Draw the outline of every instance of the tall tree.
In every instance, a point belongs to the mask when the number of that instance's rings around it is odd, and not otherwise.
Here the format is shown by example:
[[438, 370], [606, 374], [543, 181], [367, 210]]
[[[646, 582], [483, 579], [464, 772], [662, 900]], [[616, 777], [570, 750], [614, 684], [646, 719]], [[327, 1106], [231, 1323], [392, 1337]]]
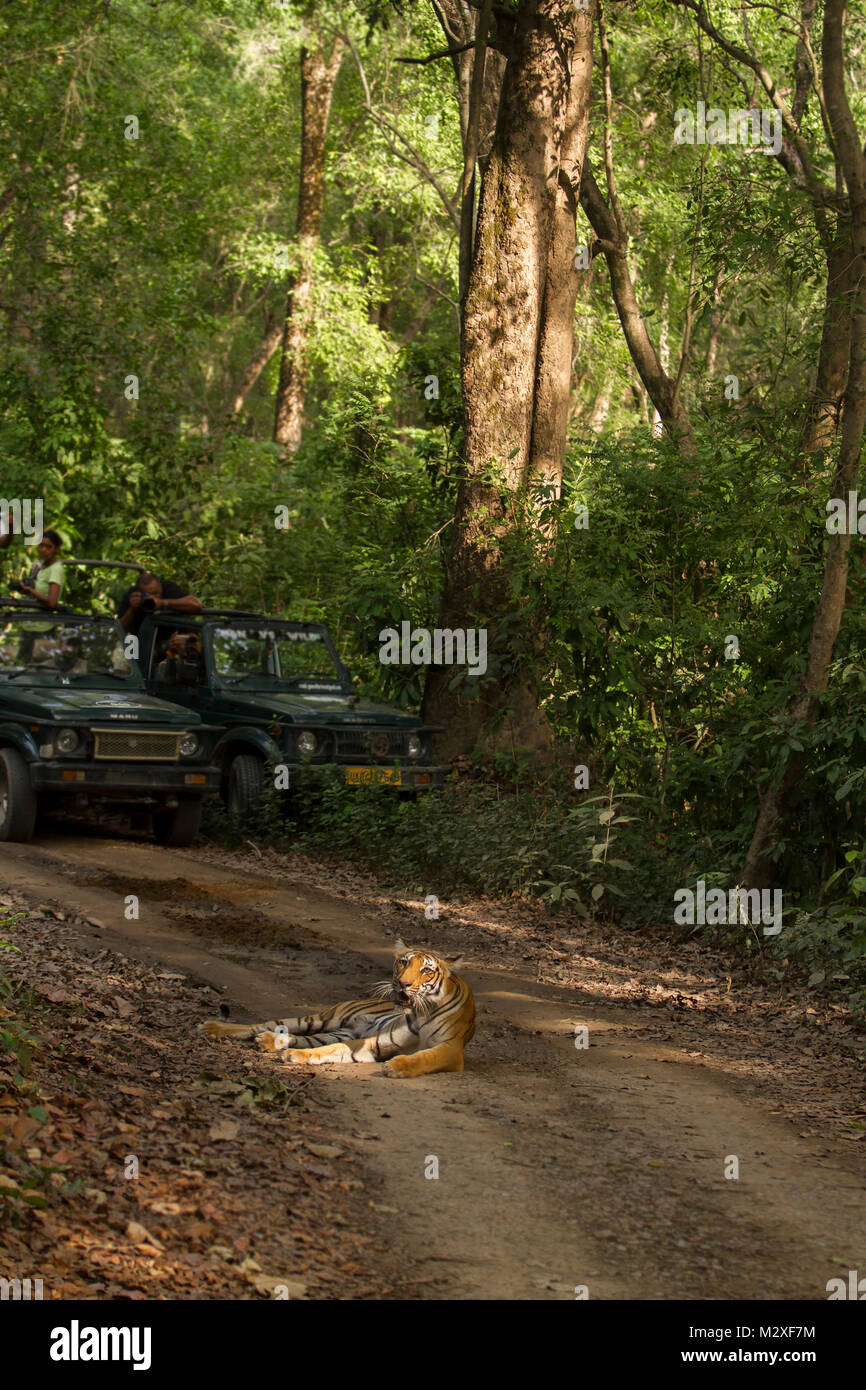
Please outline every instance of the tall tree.
[[[303, 47], [300, 52], [302, 124], [300, 176], [297, 221], [297, 260], [290, 279], [283, 332], [279, 380], [275, 405], [274, 440], [293, 452], [299, 447], [303, 428], [307, 370], [306, 352], [312, 312], [314, 257], [320, 238], [323, 212], [325, 143], [331, 102], [344, 48], [342, 37], [319, 35], [313, 47]], [[267, 350], [267, 331], [261, 347], [264, 354]]]
[[480, 743], [540, 751], [550, 744], [550, 729], [539, 709], [530, 642], [523, 663], [509, 662], [504, 633], [516, 602], [503, 561], [502, 542], [515, 523], [521, 503], [542, 465], [561, 473], [567, 416], [558, 409], [554, 436], [538, 418], [538, 407], [561, 398], [564, 361], [570, 374], [574, 295], [561, 289], [564, 249], [574, 245], [561, 223], [575, 208], [585, 145], [591, 73], [592, 23], [589, 13], [576, 11], [573, 0], [522, 0], [506, 39], [508, 56], [493, 147], [483, 174], [473, 256], [463, 314], [461, 348], [464, 436], [462, 471], [440, 621], [447, 627], [467, 627], [475, 619], [489, 625], [493, 638], [496, 673], [474, 698], [453, 687], [449, 669], [430, 667], [423, 702], [424, 718], [444, 725], [443, 754], [471, 751]]
[[574, 23], [575, 43], [570, 70], [549, 241], [548, 260], [539, 332], [528, 474], [533, 480], [545, 480], [557, 489], [561, 486], [573, 379], [574, 313], [580, 278], [575, 272], [577, 210], [589, 130], [593, 36], [593, 18], [588, 10], [576, 12]]
[[488, 45], [494, 0], [472, 5], [466, 0], [434, 0], [433, 10], [448, 42], [448, 53], [456, 76], [461, 138], [464, 163], [460, 189], [459, 266], [459, 292], [461, 305], [465, 302], [474, 243], [477, 208], [477, 169], [480, 162], [485, 160], [491, 145], [501, 93], [506, 58], [500, 50]]

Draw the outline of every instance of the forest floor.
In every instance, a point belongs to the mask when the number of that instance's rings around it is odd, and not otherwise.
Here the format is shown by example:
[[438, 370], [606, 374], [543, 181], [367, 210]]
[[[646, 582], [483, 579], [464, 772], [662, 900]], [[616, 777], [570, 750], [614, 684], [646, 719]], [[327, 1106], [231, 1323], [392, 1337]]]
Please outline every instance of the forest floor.
[[[208, 842], [187, 851], [158, 849], [142, 838], [51, 826], [28, 845], [0, 845], [0, 905], [25, 913], [0, 931], [19, 951], [0, 953], [0, 969], [28, 990], [0, 1000], [0, 1028], [22, 1018], [37, 1040], [24, 1097], [0, 1069], [0, 1277], [42, 1277], [45, 1298], [574, 1299], [580, 1290], [600, 1299], [826, 1299], [826, 1281], [866, 1267], [864, 1037], [839, 1001], [755, 972], [703, 944], [566, 923], [525, 902], [440, 901], [438, 921], [425, 920], [423, 893], [413, 900], [362, 872], [269, 851], [229, 852]], [[361, 995], [390, 969], [393, 938], [464, 955], [479, 1014], [465, 1072], [398, 1081], [374, 1066], [298, 1070], [244, 1042], [208, 1042], [196, 1026], [229, 1004], [232, 1020], [264, 1020]]]

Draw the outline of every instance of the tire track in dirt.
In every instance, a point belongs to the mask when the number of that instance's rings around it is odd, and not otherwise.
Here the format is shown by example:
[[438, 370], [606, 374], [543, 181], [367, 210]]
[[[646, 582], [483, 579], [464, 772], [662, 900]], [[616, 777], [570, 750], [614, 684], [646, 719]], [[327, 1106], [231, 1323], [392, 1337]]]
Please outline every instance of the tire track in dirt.
[[[697, 1066], [674, 1048], [621, 1035], [636, 1017], [592, 996], [537, 982], [526, 972], [470, 959], [465, 970], [479, 1005], [478, 1034], [468, 1050], [466, 1073], [395, 1081], [372, 1067], [322, 1069], [316, 1074], [350, 1127], [372, 1136], [360, 1144], [360, 1161], [374, 1168], [383, 1197], [370, 1212], [374, 1229], [407, 1254], [405, 1296], [428, 1298], [571, 1298], [582, 1284], [594, 1298], [826, 1298], [826, 1280], [866, 1264], [866, 1228], [857, 1163], [841, 1151], [820, 1162], [807, 1153], [786, 1122], [772, 1118], [723, 1071]], [[74, 907], [101, 924], [128, 952], [184, 969], [228, 993], [234, 1018], [267, 1018], [354, 995], [390, 969], [390, 938], [375, 915], [301, 881], [198, 860], [195, 853], [98, 838], [47, 837], [30, 846], [0, 846], [3, 880], [35, 899]], [[247, 1044], [215, 1044], [220, 1065], [231, 1074]], [[140, 920], [126, 921], [122, 907], [129, 892], [140, 898]], [[590, 1048], [574, 1048], [575, 1023], [588, 1025]], [[724, 1180], [727, 1156], [739, 1159], [740, 1180]], [[424, 1178], [432, 1156], [439, 1162], [439, 1180]], [[417, 939], [428, 940], [432, 926], [419, 917]]]

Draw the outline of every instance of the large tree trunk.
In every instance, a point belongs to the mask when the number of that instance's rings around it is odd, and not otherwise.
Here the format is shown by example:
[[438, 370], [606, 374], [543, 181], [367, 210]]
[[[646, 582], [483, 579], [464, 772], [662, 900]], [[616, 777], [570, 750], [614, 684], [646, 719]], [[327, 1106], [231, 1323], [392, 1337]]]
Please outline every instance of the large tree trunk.
[[[568, 409], [559, 409], [563, 361], [570, 367], [574, 301], [559, 282], [567, 236], [562, 225], [568, 195], [560, 186], [560, 173], [566, 185], [582, 164], [591, 68], [591, 21], [568, 0], [522, 0], [505, 74], [494, 146], [484, 171], [473, 258], [463, 316], [461, 352], [464, 418], [464, 458], [455, 519], [455, 532], [440, 620], [448, 628], [488, 626], [489, 657], [494, 673], [476, 692], [450, 690], [451, 668], [429, 668], [423, 707], [425, 720], [445, 725], [442, 756], [471, 751], [479, 745], [542, 751], [552, 741], [548, 724], [539, 710], [532, 668], [532, 643], [524, 641], [520, 660], [515, 652], [526, 635], [503, 563], [501, 543], [515, 522], [523, 491], [533, 479], [534, 458], [544, 459], [561, 472]], [[559, 441], [544, 436], [548, 425], [537, 418], [539, 391], [557, 403]], [[552, 262], [558, 272], [547, 293]], [[547, 348], [543, 364], [538, 353], [543, 340]]]
[[456, 79], [464, 168], [460, 195], [459, 273], [459, 300], [462, 308], [467, 291], [476, 227], [476, 166], [485, 161], [489, 153], [498, 110], [505, 67], [505, 58], [499, 51], [486, 47], [493, 6], [492, 0], [486, 0], [477, 8], [463, 0], [440, 0], [433, 9], [450, 46], [463, 50], [451, 54]]
[[303, 48], [300, 54], [302, 110], [301, 166], [297, 223], [298, 261], [293, 273], [287, 299], [285, 323], [282, 336], [282, 353], [275, 411], [274, 440], [293, 452], [299, 447], [302, 435], [307, 374], [306, 351], [311, 321], [313, 281], [313, 257], [320, 238], [323, 207], [325, 142], [330, 106], [344, 46], [342, 39], [336, 37], [327, 50], [324, 38], [312, 50]]
[[[843, 25], [846, 0], [825, 0], [823, 35], [823, 71], [825, 96], [832, 133], [850, 198], [853, 295], [847, 377], [844, 399], [839, 459], [834, 480], [833, 496], [847, 499], [848, 491], [856, 490], [866, 417], [866, 162], [859, 133], [849, 107], [844, 82]], [[821, 594], [812, 627], [807, 664], [798, 695], [789, 712], [790, 724], [814, 721], [819, 696], [827, 687], [828, 670], [844, 611], [851, 537], [847, 532], [829, 536]], [[762, 794], [759, 814], [742, 874], [746, 887], [767, 887], [774, 875], [774, 866], [769, 856], [797, 788], [801, 763], [790, 760], [782, 779], [771, 779]]]
[[588, 139], [593, 48], [593, 22], [590, 12], [577, 12], [574, 22], [575, 41], [562, 142], [539, 338], [528, 476], [535, 482], [545, 479], [559, 491], [561, 484], [570, 408], [574, 346], [574, 312], [580, 278], [575, 272], [576, 220], [585, 149]]

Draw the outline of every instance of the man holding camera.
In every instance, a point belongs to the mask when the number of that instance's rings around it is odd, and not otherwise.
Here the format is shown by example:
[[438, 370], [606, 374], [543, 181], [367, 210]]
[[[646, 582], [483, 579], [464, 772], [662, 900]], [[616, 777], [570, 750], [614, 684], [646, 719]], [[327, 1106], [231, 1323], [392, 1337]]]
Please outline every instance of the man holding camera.
[[126, 591], [119, 603], [117, 616], [125, 632], [137, 635], [145, 615], [149, 612], [168, 610], [177, 613], [196, 614], [202, 611], [201, 601], [173, 582], [160, 579], [152, 573], [144, 572], [139, 575], [137, 582]]
[[163, 658], [156, 667], [156, 679], [165, 684], [196, 685], [202, 674], [202, 654], [200, 640], [196, 634], [176, 632], [170, 638]]

